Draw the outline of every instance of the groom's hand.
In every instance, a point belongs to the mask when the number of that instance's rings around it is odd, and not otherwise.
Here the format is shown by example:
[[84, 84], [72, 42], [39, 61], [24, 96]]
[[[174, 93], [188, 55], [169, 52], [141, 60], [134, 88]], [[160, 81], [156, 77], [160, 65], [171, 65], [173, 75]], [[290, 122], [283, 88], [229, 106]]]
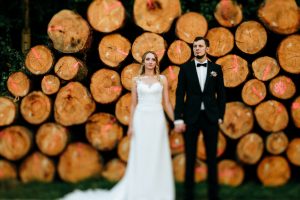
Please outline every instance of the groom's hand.
[[184, 132], [186, 129], [186, 125], [183, 123], [179, 124], [176, 124], [175, 126], [175, 130], [174, 128], [175, 132]]

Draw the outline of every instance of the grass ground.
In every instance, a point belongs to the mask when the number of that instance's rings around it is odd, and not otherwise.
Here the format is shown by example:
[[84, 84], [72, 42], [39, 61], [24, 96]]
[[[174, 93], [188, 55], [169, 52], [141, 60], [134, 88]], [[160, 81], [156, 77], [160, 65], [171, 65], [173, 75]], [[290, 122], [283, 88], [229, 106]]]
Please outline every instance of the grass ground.
[[[75, 189], [85, 190], [91, 188], [111, 188], [114, 184], [101, 179], [90, 179], [92, 180], [83, 181], [79, 183], [74, 184], [70, 184], [62, 182], [57, 181], [52, 183], [32, 183], [24, 184], [17, 181], [12, 181], [0, 182], [0, 200], [13, 199], [56, 199], [71, 191]], [[300, 183], [291, 182], [285, 185], [280, 187], [270, 188], [263, 187], [261, 184], [253, 182], [247, 182], [238, 187], [221, 186], [220, 190], [220, 194], [221, 200], [296, 200], [300, 199]], [[206, 200], [206, 184], [202, 183], [197, 185], [196, 190], [196, 199], [202, 200]], [[183, 185], [179, 183], [176, 183], [176, 200], [181, 200], [183, 196]]]

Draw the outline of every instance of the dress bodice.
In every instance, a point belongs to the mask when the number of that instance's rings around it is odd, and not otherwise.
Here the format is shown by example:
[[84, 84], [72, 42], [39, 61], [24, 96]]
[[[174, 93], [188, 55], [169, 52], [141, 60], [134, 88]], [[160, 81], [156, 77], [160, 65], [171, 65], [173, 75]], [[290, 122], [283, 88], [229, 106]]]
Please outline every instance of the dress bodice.
[[137, 82], [137, 87], [138, 105], [141, 106], [162, 106], [162, 93], [163, 87], [161, 82], [159, 81], [152, 83], [147, 83], [141, 79], [138, 79]]

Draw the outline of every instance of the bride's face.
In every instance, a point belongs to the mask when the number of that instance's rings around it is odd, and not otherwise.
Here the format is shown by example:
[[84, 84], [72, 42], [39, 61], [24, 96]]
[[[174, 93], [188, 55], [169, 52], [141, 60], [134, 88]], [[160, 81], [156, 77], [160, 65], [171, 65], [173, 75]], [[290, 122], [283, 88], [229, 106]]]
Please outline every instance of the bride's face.
[[145, 63], [145, 69], [150, 70], [154, 70], [156, 66], [156, 60], [155, 56], [151, 53], [148, 53], [145, 58], [144, 65]]

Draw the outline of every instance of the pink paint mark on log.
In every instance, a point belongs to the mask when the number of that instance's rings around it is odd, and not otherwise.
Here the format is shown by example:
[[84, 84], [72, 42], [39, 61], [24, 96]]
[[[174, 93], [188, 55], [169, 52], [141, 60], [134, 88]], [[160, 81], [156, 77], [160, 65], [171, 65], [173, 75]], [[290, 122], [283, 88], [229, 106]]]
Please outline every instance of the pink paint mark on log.
[[173, 68], [171, 67], [173, 66], [169, 66], [168, 69], [171, 80], [177, 79], [176, 78]]
[[118, 1], [109, 5], [106, 3], [104, 3], [104, 9], [106, 13], [107, 14], [108, 14], [113, 10], [123, 5], [122, 4], [120, 1]]
[[283, 95], [286, 91], [287, 87], [285, 83], [282, 81], [278, 81], [280, 82], [275, 83], [274, 88], [274, 92], [280, 95]]
[[18, 84], [15, 82], [16, 81], [11, 78], [10, 79], [9, 77], [8, 82], [12, 89], [17, 89], [18, 88]]
[[282, 104], [278, 104], [277, 111], [277, 113], [279, 113], [283, 112], [284, 108]]
[[147, 8], [150, 9], [148, 10], [155, 9], [155, 6], [153, 0], [147, 0]]
[[229, 0], [221, 0], [220, 5], [221, 9], [220, 7], [221, 11], [221, 13], [223, 17], [226, 17], [229, 13]]
[[0, 131], [0, 138], [4, 137], [4, 131]]
[[264, 98], [263, 97], [261, 93], [255, 88], [257, 87], [252, 86], [252, 92], [260, 99]]
[[4, 177], [4, 174], [0, 168], [0, 177]]
[[206, 167], [200, 166], [199, 166], [195, 168], [195, 173], [201, 173], [199, 174], [207, 173], [207, 171]]
[[83, 152], [83, 145], [81, 143], [77, 143], [76, 148], [76, 150], [79, 156], [81, 156]]
[[32, 53], [33, 51], [34, 57], [38, 60], [42, 59], [41, 58], [40, 54], [34, 49], [36, 48], [32, 48]]
[[233, 169], [225, 169], [223, 170], [219, 173], [220, 177], [233, 177], [235, 175], [234, 171], [236, 170]]
[[179, 54], [181, 54], [181, 43], [178, 43], [176, 46], [176, 52]]
[[293, 102], [292, 105], [292, 109], [295, 110], [300, 108], [300, 103], [296, 102]]
[[114, 92], [119, 93], [122, 89], [122, 87], [120, 86], [111, 86], [110, 89], [111, 90]]
[[268, 75], [269, 75], [271, 68], [271, 63], [269, 63], [265, 68], [263, 74], [262, 80], [266, 80]]
[[219, 156], [223, 153], [223, 149], [219, 147], [217, 150], [217, 156]]
[[233, 64], [232, 62], [233, 66], [233, 72], [237, 73], [238, 71], [239, 66], [237, 56], [235, 55], [233, 55]]
[[127, 56], [129, 54], [125, 52], [119, 48], [117, 48], [116, 51], [122, 55]]
[[52, 26], [48, 27], [48, 32], [55, 31], [63, 31], [64, 27], [63, 29], [63, 26]]

